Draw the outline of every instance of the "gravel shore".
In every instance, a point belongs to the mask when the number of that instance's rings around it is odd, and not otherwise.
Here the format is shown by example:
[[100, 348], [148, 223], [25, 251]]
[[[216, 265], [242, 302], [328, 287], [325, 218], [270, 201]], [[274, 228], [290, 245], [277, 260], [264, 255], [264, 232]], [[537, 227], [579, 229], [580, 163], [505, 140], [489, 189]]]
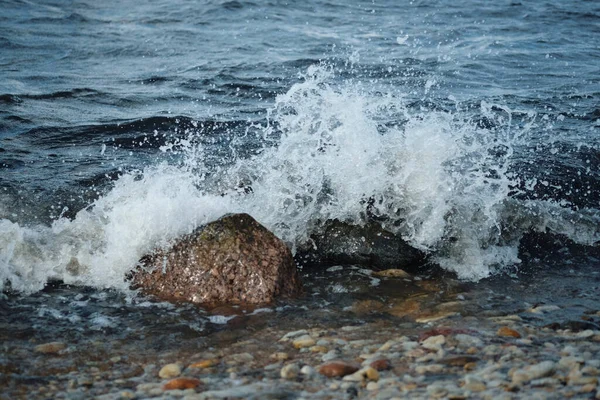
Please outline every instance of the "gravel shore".
[[527, 314], [552, 313], [560, 307], [545, 305], [518, 314], [487, 317], [453, 315], [420, 324], [383, 319], [363, 324], [337, 327], [322, 326], [290, 331], [269, 327], [253, 330], [243, 330], [243, 335], [233, 338], [227, 346], [209, 347], [199, 353], [147, 351], [140, 349], [134, 355], [128, 347], [117, 348], [101, 342], [53, 342], [15, 347], [6, 346], [1, 378], [2, 398], [131, 399], [157, 398], [174, 399], [400, 399], [517, 399], [600, 398], [598, 379], [600, 372], [600, 331], [595, 329], [594, 319], [600, 318], [600, 312], [584, 315], [583, 319], [563, 325], [541, 327], [528, 322]]

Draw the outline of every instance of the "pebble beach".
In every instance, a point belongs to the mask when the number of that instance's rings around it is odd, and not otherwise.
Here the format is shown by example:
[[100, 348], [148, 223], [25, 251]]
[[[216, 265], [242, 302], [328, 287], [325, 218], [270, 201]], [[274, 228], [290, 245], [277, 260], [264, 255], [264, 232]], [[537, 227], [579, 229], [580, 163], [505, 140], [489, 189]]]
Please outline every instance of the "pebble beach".
[[[153, 398], [176, 399], [355, 399], [579, 399], [600, 398], [598, 379], [600, 372], [600, 331], [596, 322], [600, 319], [600, 308], [593, 309], [595, 298], [589, 299], [589, 292], [583, 291], [570, 302], [532, 304], [511, 298], [499, 289], [490, 297], [481, 296], [492, 287], [503, 286], [498, 283], [469, 286], [415, 277], [415, 282], [428, 290], [406, 297], [367, 299], [357, 290], [340, 298], [343, 306], [331, 305], [312, 309], [304, 303], [295, 312], [270, 309], [245, 309], [223, 307], [213, 310], [212, 320], [221, 322], [220, 329], [200, 338], [187, 337], [168, 342], [165, 334], [120, 338], [115, 334], [88, 340], [84, 336], [72, 341], [65, 337], [43, 343], [33, 338], [23, 340], [3, 334], [3, 348], [0, 365], [1, 398], [54, 399], [140, 399]], [[373, 275], [364, 277], [364, 291], [381, 294], [382, 289], [372, 286]], [[307, 297], [314, 296], [323, 286], [311, 286], [309, 281]], [[389, 284], [399, 285], [397, 278], [381, 278]], [[332, 281], [329, 287], [339, 287], [344, 283]], [[578, 280], [561, 278], [568, 285]]]

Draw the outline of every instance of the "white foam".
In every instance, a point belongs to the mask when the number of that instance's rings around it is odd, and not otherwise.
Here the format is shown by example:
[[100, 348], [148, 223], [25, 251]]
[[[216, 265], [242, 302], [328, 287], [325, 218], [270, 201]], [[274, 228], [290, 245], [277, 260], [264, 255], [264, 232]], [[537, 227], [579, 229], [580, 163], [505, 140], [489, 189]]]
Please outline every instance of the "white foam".
[[[165, 147], [163, 151], [180, 151], [186, 155], [184, 164], [177, 166], [161, 164], [119, 177], [111, 191], [77, 214], [74, 220], [59, 218], [50, 226], [22, 226], [4, 219], [0, 221], [0, 290], [6, 281], [17, 291], [29, 293], [42, 289], [49, 279], [60, 279], [68, 283], [126, 289], [125, 276], [143, 255], [204, 223], [230, 212], [248, 212], [295, 248], [306, 241], [316, 225], [325, 220], [335, 218], [357, 224], [363, 223], [367, 200], [372, 200], [371, 212], [388, 219], [386, 227], [401, 235], [414, 246], [431, 253], [442, 266], [456, 272], [460, 278], [477, 280], [507, 265], [517, 263], [518, 232], [508, 239], [502, 229], [548, 228], [583, 242], [598, 242], [596, 214], [569, 216], [559, 206], [542, 202], [514, 202], [508, 197], [512, 179], [509, 171], [514, 147], [527, 135], [527, 128], [512, 127], [509, 109], [497, 113], [491, 104], [481, 103], [481, 113], [500, 127], [492, 130], [478, 127], [460, 112], [414, 111], [406, 107], [400, 93], [380, 94], [356, 82], [338, 82], [328, 68], [316, 66], [309, 68], [303, 80], [278, 97], [268, 116], [269, 123], [262, 128], [265, 142], [278, 142], [251, 158], [241, 158], [220, 173], [204, 180], [204, 150], [190, 138]], [[239, 194], [239, 182], [251, 182], [252, 193]]]

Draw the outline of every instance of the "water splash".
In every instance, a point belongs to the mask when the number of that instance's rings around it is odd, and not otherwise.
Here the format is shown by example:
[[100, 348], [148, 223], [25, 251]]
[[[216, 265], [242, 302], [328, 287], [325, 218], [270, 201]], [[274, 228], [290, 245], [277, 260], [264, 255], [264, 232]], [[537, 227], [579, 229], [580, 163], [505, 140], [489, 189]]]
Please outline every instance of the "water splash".
[[23, 226], [7, 220], [0, 220], [0, 290], [7, 281], [13, 290], [30, 293], [41, 289], [51, 278], [93, 287], [127, 289], [124, 278], [140, 257], [205, 223], [231, 212], [248, 212], [295, 248], [306, 242], [315, 228], [330, 218], [360, 224], [374, 217], [414, 246], [430, 253], [435, 261], [464, 279], [477, 280], [518, 261], [518, 240], [527, 229], [549, 229], [590, 245], [598, 241], [597, 213], [576, 213], [577, 219], [555, 203], [538, 201], [520, 202], [512, 198], [519, 181], [511, 169], [516, 148], [528, 140], [530, 125], [513, 126], [511, 109], [481, 102], [477, 115], [491, 122], [483, 125], [466, 111], [439, 111], [410, 107], [398, 90], [381, 91], [355, 81], [340, 81], [327, 66], [314, 66], [286, 93], [278, 96], [263, 125], [251, 127], [260, 133], [262, 146], [250, 156], [239, 156], [220, 166], [208, 165], [207, 149], [196, 139], [204, 133], [200, 127], [187, 137], [162, 148], [165, 153], [179, 152], [184, 156], [178, 165], [162, 163], [120, 177], [109, 192], [78, 213], [74, 219], [57, 218], [51, 226]]

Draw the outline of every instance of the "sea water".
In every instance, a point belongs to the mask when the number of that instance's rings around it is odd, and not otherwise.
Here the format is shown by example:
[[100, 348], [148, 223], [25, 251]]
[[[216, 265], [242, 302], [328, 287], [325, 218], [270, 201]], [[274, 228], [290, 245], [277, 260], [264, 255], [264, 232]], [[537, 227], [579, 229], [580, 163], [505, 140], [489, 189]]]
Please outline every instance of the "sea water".
[[[598, 182], [600, 111], [599, 29], [600, 9], [595, 2], [451, 2], [447, 1], [273, 2], [164, 1], [124, 5], [120, 2], [32, 2], [3, 1], [0, 22], [0, 288], [5, 294], [5, 316], [24, 306], [44, 321], [66, 321], [86, 331], [92, 325], [101, 330], [128, 324], [127, 315], [144, 314], [145, 299], [132, 299], [125, 277], [142, 256], [227, 213], [247, 211], [295, 250], [307, 244], [311, 234], [326, 220], [337, 219], [359, 225], [374, 217], [462, 283], [516, 277], [516, 286], [533, 267], [540, 282], [561, 270], [594, 281], [598, 260], [588, 255], [600, 240]], [[86, 303], [132, 308], [114, 315], [81, 306]], [[553, 235], [542, 248], [524, 239], [534, 231]], [[341, 277], [336, 290], [316, 284], [315, 293], [351, 293]], [[211, 321], [198, 310], [193, 332], [204, 331]], [[317, 282], [316, 274], [305, 274], [305, 280]], [[558, 253], [561, 265], [548, 261]], [[340, 301], [328, 297], [317, 304]], [[174, 325], [190, 326], [184, 318]], [[572, 254], [574, 244], [584, 253]]]

